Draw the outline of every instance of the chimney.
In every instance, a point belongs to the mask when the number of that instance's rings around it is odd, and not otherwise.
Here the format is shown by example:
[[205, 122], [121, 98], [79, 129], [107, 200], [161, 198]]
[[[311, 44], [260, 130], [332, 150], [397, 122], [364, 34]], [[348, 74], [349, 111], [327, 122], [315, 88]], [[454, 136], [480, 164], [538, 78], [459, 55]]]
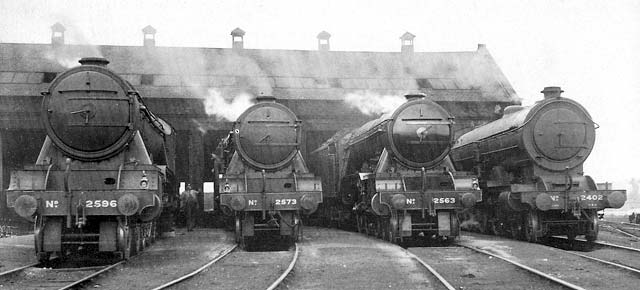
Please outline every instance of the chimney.
[[51, 36], [51, 44], [54, 46], [59, 46], [64, 45], [64, 34], [65, 30], [66, 30], [64, 26], [58, 22], [51, 26], [52, 33]]
[[414, 51], [413, 40], [416, 36], [408, 32], [406, 32], [400, 37], [401, 41], [401, 52], [406, 53], [413, 53]]
[[232, 39], [232, 48], [235, 49], [243, 49], [243, 36], [245, 35], [245, 31], [239, 28], [235, 28], [231, 33]]
[[107, 59], [99, 57], [84, 57], [79, 60], [79, 63], [82, 65], [90, 65], [106, 67], [109, 63], [109, 62]]
[[555, 98], [561, 98], [561, 93], [565, 92], [559, 87], [546, 87], [540, 92], [544, 94], [544, 99]]
[[405, 97], [407, 101], [413, 101], [411, 100], [426, 98], [426, 94], [422, 93], [418, 93], [420, 94], [406, 94]]
[[477, 44], [477, 51], [484, 50], [486, 50], [486, 45], [484, 44], [479, 44], [481, 43]]
[[149, 25], [142, 29], [143, 35], [143, 45], [146, 47], [154, 47], [155, 45], [155, 39], [156, 29]]
[[259, 103], [274, 103], [276, 102], [276, 98], [273, 96], [263, 95], [259, 95], [261, 96], [256, 97], [256, 101]]
[[329, 40], [331, 36], [328, 32], [324, 31], [322, 31], [317, 35], [318, 43], [318, 50], [321, 51], [329, 51], [330, 49], [330, 45]]

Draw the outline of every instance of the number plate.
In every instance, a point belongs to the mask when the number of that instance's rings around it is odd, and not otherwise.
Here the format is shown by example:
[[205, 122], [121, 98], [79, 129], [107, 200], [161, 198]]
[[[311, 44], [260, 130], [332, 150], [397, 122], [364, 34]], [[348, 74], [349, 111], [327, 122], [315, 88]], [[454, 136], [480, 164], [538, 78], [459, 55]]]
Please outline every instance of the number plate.
[[111, 207], [113, 208], [117, 207], [117, 201], [115, 200], [89, 200], [85, 201], [85, 207], [90, 208], [107, 208]]
[[456, 198], [452, 197], [448, 197], [446, 198], [443, 197], [439, 198], [434, 198], [432, 199], [435, 204], [452, 204], [456, 203]]
[[295, 205], [297, 204], [297, 200], [295, 199], [275, 199], [275, 205], [284, 205], [282, 206], [289, 205]]
[[580, 200], [583, 201], [602, 201], [603, 199], [603, 195], [597, 194], [594, 194], [590, 195], [580, 195]]

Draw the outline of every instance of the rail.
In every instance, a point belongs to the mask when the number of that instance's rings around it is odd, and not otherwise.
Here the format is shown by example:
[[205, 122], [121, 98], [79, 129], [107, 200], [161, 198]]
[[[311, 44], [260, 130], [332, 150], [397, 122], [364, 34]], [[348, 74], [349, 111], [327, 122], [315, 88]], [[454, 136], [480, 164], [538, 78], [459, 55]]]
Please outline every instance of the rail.
[[430, 272], [433, 276], [437, 278], [440, 283], [449, 290], [455, 290], [458, 288], [453, 287], [443, 276], [439, 274], [436, 270], [421, 259], [419, 257], [405, 249], [405, 253], [418, 262]]
[[540, 271], [522, 264], [515, 261], [489, 252], [472, 246], [460, 244], [462, 245], [459, 245], [477, 252], [497, 258], [514, 265], [520, 268], [549, 280], [567, 288], [577, 290], [585, 290], [585, 288], [578, 286]]
[[267, 290], [272, 290], [278, 287], [290, 273], [293, 269], [298, 259], [299, 255], [299, 248], [298, 243], [295, 243], [295, 251], [294, 256], [291, 262], [288, 267], [278, 279], [267, 288]]
[[238, 247], [236, 245], [232, 245], [226, 249], [219, 255], [215, 258], [201, 267], [192, 272], [175, 279], [153, 289], [156, 290], [165, 289], [173, 285], [177, 284], [194, 276], [200, 273], [204, 270], [217, 262], [221, 259], [225, 257]]

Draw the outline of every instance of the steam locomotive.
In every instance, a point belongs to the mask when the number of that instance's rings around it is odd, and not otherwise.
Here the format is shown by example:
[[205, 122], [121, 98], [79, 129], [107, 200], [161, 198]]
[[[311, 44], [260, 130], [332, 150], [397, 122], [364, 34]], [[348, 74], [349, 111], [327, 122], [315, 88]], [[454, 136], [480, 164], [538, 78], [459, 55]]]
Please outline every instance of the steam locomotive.
[[562, 90], [558, 87], [547, 87], [542, 91], [544, 99], [529, 107], [516, 106], [506, 107], [502, 118], [475, 129], [461, 136], [452, 150], [451, 157], [457, 168], [477, 171], [485, 198], [477, 207], [473, 218], [477, 221], [482, 232], [508, 235], [533, 242], [552, 235], [566, 235], [571, 241], [578, 235], [584, 235], [588, 241], [596, 241], [598, 233], [598, 211], [607, 208], [620, 208], [626, 201], [626, 190], [598, 190], [593, 179], [583, 173], [583, 164], [592, 150], [595, 139], [595, 124], [588, 112], [579, 103], [561, 96]]
[[218, 146], [217, 152], [223, 164], [215, 176], [219, 177], [220, 206], [223, 213], [233, 218], [236, 241], [243, 247], [250, 246], [258, 233], [273, 236], [279, 236], [292, 242], [300, 239], [302, 234], [302, 214], [312, 214], [323, 200], [321, 182], [319, 178], [310, 173], [299, 149], [301, 142], [301, 123], [293, 112], [272, 97], [263, 96], [257, 98], [258, 103], [248, 109], [237, 119], [231, 132]]
[[167, 230], [171, 225], [171, 212], [163, 209], [173, 206], [177, 197], [177, 188], [173, 172], [175, 145], [173, 130], [169, 124], [156, 116], [145, 106], [139, 93], [125, 80], [107, 68], [108, 60], [101, 58], [84, 58], [79, 61], [81, 65], [65, 71], [55, 78], [43, 95], [41, 117], [47, 135], [35, 164], [11, 173], [10, 185], [7, 192], [7, 203], [21, 217], [34, 222], [35, 250], [39, 261], [47, 261], [52, 253], [62, 256], [95, 252], [114, 252], [126, 260], [154, 240], [158, 232]]
[[314, 151], [321, 164], [325, 201], [322, 213], [341, 226], [353, 225], [361, 232], [374, 235], [392, 242], [402, 242], [407, 238], [420, 236], [451, 240], [459, 235], [459, 221], [457, 215], [459, 211], [473, 207], [482, 197], [476, 177], [466, 172], [456, 172], [448, 157], [454, 139], [452, 131], [453, 117], [444, 108], [420, 95], [407, 95], [407, 101], [393, 112], [371, 121], [356, 129], [340, 131]]

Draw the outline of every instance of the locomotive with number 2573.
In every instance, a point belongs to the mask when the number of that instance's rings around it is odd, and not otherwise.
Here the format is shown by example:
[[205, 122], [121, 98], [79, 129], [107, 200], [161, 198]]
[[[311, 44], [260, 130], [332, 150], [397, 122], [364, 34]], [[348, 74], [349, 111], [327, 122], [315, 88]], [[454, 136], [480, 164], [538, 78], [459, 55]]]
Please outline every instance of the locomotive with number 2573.
[[626, 201], [626, 190], [599, 190], [593, 179], [583, 173], [583, 164], [594, 146], [596, 125], [585, 108], [575, 101], [561, 97], [562, 90], [558, 87], [546, 87], [543, 91], [545, 98], [531, 106], [518, 106], [506, 107], [502, 118], [477, 128], [461, 136], [452, 150], [451, 157], [456, 166], [464, 170], [475, 170], [479, 175], [480, 185], [486, 197], [475, 209], [474, 218], [483, 232], [508, 235], [533, 242], [554, 235], [565, 235], [571, 240], [582, 234], [589, 241], [596, 240], [598, 233], [598, 211], [607, 208], [620, 208]]
[[300, 240], [302, 232], [302, 216], [315, 212], [323, 199], [320, 179], [310, 172], [300, 152], [301, 140], [301, 123], [295, 114], [285, 106], [276, 102], [275, 97], [263, 96], [257, 99], [258, 103], [246, 110], [237, 120], [230, 135], [218, 145], [218, 154], [224, 162], [215, 175], [219, 180], [220, 203], [222, 212], [233, 219], [237, 242], [243, 247], [252, 245], [258, 235], [280, 237], [291, 242]]
[[73, 254], [89, 254], [93, 252], [114, 252], [126, 259], [153, 241], [157, 233], [170, 229], [172, 216], [171, 209], [177, 198], [177, 189], [173, 171], [174, 167], [175, 137], [172, 127], [154, 114], [145, 106], [139, 93], [124, 79], [107, 68], [108, 61], [101, 58], [82, 58], [80, 66], [67, 70], [56, 77], [43, 95], [41, 117], [47, 136], [35, 163], [11, 174], [10, 186], [7, 191], [7, 202], [21, 217], [34, 222], [35, 251], [40, 261], [47, 261], [52, 253], [62, 256]]

